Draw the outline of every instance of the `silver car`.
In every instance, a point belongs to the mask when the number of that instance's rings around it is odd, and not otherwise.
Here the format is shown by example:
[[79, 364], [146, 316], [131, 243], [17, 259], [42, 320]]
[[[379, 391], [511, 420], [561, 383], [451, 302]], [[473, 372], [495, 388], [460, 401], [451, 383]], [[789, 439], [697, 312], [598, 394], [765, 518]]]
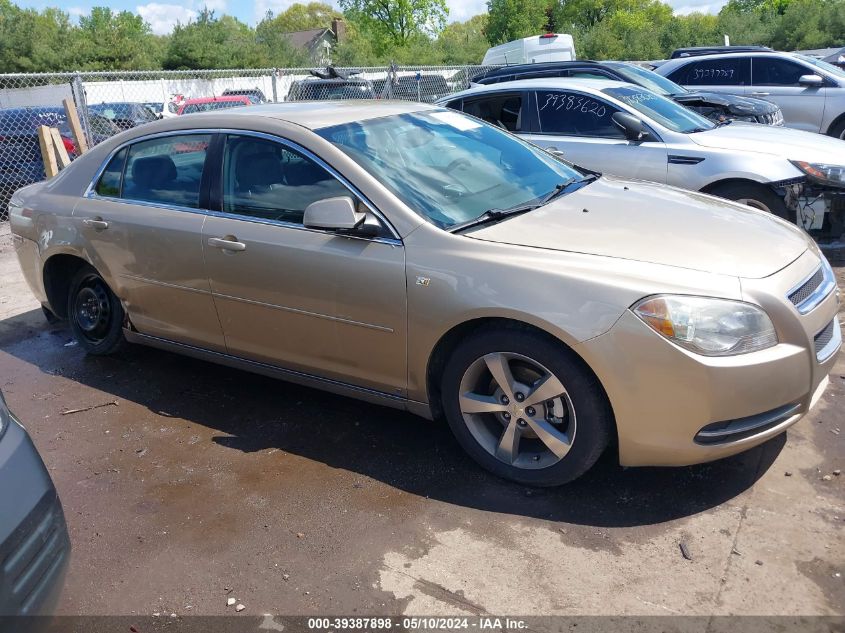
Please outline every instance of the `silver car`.
[[794, 221], [800, 217], [804, 225], [820, 227], [823, 214], [845, 197], [845, 142], [795, 130], [735, 121], [718, 125], [667, 98], [630, 83], [598, 79], [551, 78], [519, 81], [477, 87], [449, 97], [442, 103], [507, 129], [583, 168], [604, 173], [673, 185], [738, 201]]
[[845, 70], [811, 57], [794, 53], [771, 52], [734, 53], [673, 59], [659, 66], [654, 71], [681, 85], [709, 91], [763, 98], [771, 101], [782, 108], [786, 126], [845, 139]]

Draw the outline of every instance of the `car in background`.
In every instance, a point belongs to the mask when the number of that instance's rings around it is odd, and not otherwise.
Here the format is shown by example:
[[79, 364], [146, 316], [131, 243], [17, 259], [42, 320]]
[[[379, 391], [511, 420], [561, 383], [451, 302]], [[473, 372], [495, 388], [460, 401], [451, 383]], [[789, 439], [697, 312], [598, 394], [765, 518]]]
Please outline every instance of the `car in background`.
[[672, 59], [727, 53], [743, 53], [763, 51], [772, 51], [773, 49], [764, 46], [754, 45], [729, 45], [725, 46], [711, 46], [683, 47], [674, 50], [670, 56], [671, 60]]
[[[687, 465], [726, 457], [763, 443], [796, 423], [823, 396], [841, 344], [838, 295], [833, 271], [808, 234], [759, 210], [664, 185], [601, 176], [575, 168], [494, 125], [448, 109], [404, 101], [346, 102], [263, 105], [260, 117], [243, 108], [163, 121], [125, 133], [87, 152], [54, 180], [19, 190], [10, 204], [10, 224], [23, 274], [38, 301], [66, 320], [80, 348], [93, 355], [114, 354], [126, 341], [145, 344], [448, 421], [458, 441], [474, 460], [498, 475], [529, 485], [560, 485], [586, 472], [610, 445], [623, 465]], [[653, 95], [686, 116], [712, 124], [669, 100]]]
[[[4, 211], [9, 199], [17, 188], [45, 179], [45, 170], [37, 130], [40, 125], [58, 128], [65, 149], [72, 161], [77, 155], [78, 149], [67, 121], [65, 110], [61, 107], [34, 107], [32, 108], [13, 108], [0, 110], [0, 207]], [[121, 131], [112, 121], [99, 115], [89, 112], [87, 117], [88, 137], [89, 142], [94, 145]]]
[[785, 128], [738, 122], [715, 123], [665, 97], [633, 84], [601, 79], [550, 78], [526, 80], [483, 86], [447, 97], [441, 103], [507, 129], [581, 167], [598, 172], [668, 184], [734, 200], [796, 222], [815, 198], [824, 199], [827, 211], [845, 196], [845, 143], [839, 140]]
[[183, 102], [179, 107], [177, 111], [177, 115], [183, 115], [202, 112], [240, 107], [252, 105], [252, 103], [248, 97], [244, 96], [240, 96], [230, 95], [231, 96], [209, 97], [190, 99]]
[[373, 82], [376, 95], [383, 99], [397, 99], [431, 103], [453, 92], [444, 76], [437, 74], [419, 74], [398, 76], [388, 80], [380, 80], [378, 86]]
[[360, 73], [342, 71], [330, 66], [323, 71], [317, 70], [311, 70], [311, 77], [293, 82], [287, 96], [287, 101], [338, 100], [350, 100], [374, 99], [378, 96], [371, 81], [364, 78], [359, 77]]
[[568, 34], [545, 33], [541, 35], [523, 38], [489, 48], [485, 54], [481, 63], [482, 66], [491, 66], [576, 60], [574, 40], [572, 36]]
[[[51, 615], [63, 585], [70, 557], [70, 542], [62, 506], [50, 476], [30, 437], [8, 408], [0, 391], [0, 483], [0, 550], [0, 618], [18, 616]], [[10, 630], [17, 629], [15, 624], [9, 622]], [[23, 627], [24, 621], [16, 624]]]
[[521, 79], [533, 79], [557, 77], [607, 78], [632, 83], [672, 99], [714, 121], [729, 119], [772, 125], [783, 125], [783, 116], [779, 107], [766, 100], [731, 95], [689, 90], [648, 69], [634, 63], [610, 61], [606, 62], [580, 61], [560, 62], [503, 67], [486, 72], [474, 78], [471, 83], [478, 85], [487, 85]]
[[158, 119], [157, 115], [148, 107], [144, 103], [128, 102], [105, 102], [88, 106], [88, 111], [103, 117], [111, 121], [121, 130], [126, 130], [141, 125], [152, 122]]
[[776, 104], [782, 109], [785, 126], [806, 131], [825, 134], [845, 140], [845, 70], [823, 61], [804, 55], [771, 51], [758, 51], [688, 57], [670, 60], [658, 67], [655, 72], [686, 87], [720, 93], [763, 98]]
[[251, 89], [225, 89], [222, 93], [223, 96], [245, 96], [250, 100], [251, 104], [256, 105], [267, 103], [268, 101], [262, 90], [256, 88]]

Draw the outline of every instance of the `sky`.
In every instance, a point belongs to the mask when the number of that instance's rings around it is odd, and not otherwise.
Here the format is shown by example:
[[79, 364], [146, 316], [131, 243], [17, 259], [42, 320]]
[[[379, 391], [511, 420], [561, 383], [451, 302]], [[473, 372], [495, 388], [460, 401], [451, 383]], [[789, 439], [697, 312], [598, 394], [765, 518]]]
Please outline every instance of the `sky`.
[[[87, 13], [92, 6], [108, 6], [114, 10], [130, 10], [142, 16], [151, 26], [155, 33], [162, 34], [168, 33], [178, 21], [184, 23], [197, 15], [198, 11], [204, 5], [218, 13], [227, 13], [253, 26], [270, 10], [279, 14], [297, 0], [156, 0], [149, 2], [142, 0], [97, 0], [90, 2], [83, 0], [71, 0], [64, 2], [60, 0], [17, 0], [16, 5], [41, 9], [47, 6], [57, 6], [75, 16]], [[464, 21], [475, 15], [486, 11], [486, 0], [447, 0], [450, 10], [449, 21]], [[715, 13], [725, 4], [726, 0], [668, 0], [678, 14], [684, 14], [696, 11]]]

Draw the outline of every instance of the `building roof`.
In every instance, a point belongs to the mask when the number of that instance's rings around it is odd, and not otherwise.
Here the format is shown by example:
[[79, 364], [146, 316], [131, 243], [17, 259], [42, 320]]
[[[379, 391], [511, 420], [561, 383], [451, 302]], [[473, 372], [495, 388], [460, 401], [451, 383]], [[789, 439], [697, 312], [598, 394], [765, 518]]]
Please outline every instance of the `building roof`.
[[295, 48], [310, 49], [327, 33], [334, 40], [334, 34], [330, 28], [320, 28], [314, 29], [284, 33], [283, 35]]

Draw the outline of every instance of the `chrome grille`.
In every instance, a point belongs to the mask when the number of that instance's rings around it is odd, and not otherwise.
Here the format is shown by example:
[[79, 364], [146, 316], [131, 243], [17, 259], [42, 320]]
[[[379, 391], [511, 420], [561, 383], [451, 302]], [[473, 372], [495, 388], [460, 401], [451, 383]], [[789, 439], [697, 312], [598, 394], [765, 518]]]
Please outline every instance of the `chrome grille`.
[[809, 279], [789, 295], [789, 299], [795, 306], [799, 306], [811, 296], [822, 283], [824, 279], [824, 273], [822, 268], [820, 267]]

